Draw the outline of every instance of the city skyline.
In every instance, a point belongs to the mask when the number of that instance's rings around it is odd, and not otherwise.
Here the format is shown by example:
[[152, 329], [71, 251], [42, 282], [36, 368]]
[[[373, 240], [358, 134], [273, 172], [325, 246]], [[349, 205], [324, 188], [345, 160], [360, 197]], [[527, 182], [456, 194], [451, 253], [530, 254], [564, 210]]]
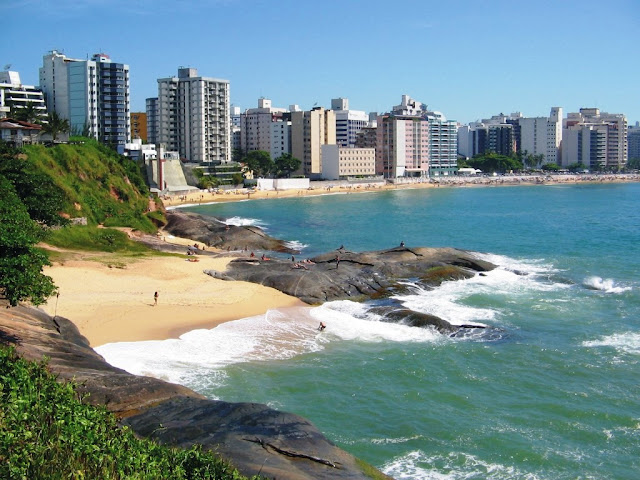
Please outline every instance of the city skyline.
[[606, 112], [626, 114], [630, 125], [640, 120], [640, 99], [630, 81], [640, 73], [634, 54], [633, 34], [640, 25], [640, 3], [624, 0], [605, 10], [596, 1], [540, 2], [461, 2], [401, 1], [392, 4], [376, 1], [306, 3], [287, 0], [280, 2], [225, 0], [175, 2], [143, 0], [135, 2], [92, 0], [81, 3], [64, 0], [9, 0], [4, 9], [3, 30], [13, 41], [0, 58], [2, 65], [19, 72], [24, 84], [37, 85], [43, 55], [56, 48], [72, 58], [89, 58], [96, 53], [105, 53], [114, 60], [131, 66], [131, 111], [145, 111], [145, 98], [157, 96], [157, 79], [174, 75], [179, 66], [194, 67], [203, 76], [230, 80], [230, 102], [244, 110], [257, 106], [258, 97], [270, 98], [274, 106], [285, 108], [294, 103], [307, 110], [315, 105], [329, 107], [333, 98], [349, 98], [352, 109], [387, 113], [404, 93], [428, 105], [429, 109], [443, 112], [447, 119], [468, 123], [500, 113], [522, 112], [525, 117], [546, 116], [551, 107], [558, 106], [571, 113], [582, 107], [596, 107]]

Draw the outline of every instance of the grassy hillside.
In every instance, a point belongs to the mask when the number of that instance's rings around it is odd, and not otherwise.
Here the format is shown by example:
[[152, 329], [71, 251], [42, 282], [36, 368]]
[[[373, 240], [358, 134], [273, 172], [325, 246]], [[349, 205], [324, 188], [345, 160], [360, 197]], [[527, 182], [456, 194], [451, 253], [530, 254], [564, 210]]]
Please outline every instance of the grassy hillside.
[[149, 193], [136, 163], [93, 140], [83, 139], [83, 143], [46, 147], [42, 145], [27, 145], [23, 150], [33, 167], [49, 175], [65, 193], [66, 198], [65, 213], [71, 217], [86, 217], [89, 225], [103, 224], [107, 226], [128, 226], [147, 232], [153, 232], [156, 228], [151, 220], [152, 216], [158, 218], [158, 214], [147, 214]]

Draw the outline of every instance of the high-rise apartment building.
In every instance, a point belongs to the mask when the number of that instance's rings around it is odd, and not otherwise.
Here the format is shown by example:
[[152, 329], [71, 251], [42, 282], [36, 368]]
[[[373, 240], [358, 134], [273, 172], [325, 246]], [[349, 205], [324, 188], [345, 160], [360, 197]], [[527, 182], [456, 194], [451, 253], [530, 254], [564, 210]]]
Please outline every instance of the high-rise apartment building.
[[628, 160], [636, 159], [640, 160], [640, 125], [637, 121], [635, 126], [629, 126], [628, 131], [627, 137], [628, 147]]
[[31, 103], [34, 107], [38, 117], [45, 117], [47, 113], [45, 102], [42, 90], [34, 86], [22, 84], [19, 73], [15, 71], [2, 71], [0, 74], [0, 118], [9, 117], [12, 109], [16, 110], [22, 108], [26, 107]]
[[342, 147], [355, 147], [357, 135], [361, 130], [369, 125], [369, 117], [367, 113], [363, 111], [353, 110], [349, 110], [349, 99], [341, 98], [331, 100], [331, 109], [334, 111], [336, 119], [336, 143]]
[[102, 53], [94, 55], [91, 60], [68, 59], [65, 55], [53, 50], [43, 57], [43, 65], [40, 69], [40, 85], [44, 93], [48, 110], [54, 111], [64, 118], [69, 120], [72, 132], [91, 136], [103, 143], [115, 146], [120, 150], [124, 150], [124, 145], [131, 140], [129, 81], [129, 65], [113, 62], [108, 55]]
[[146, 107], [147, 129], [147, 140], [149, 143], [156, 144], [158, 143], [158, 119], [159, 115], [158, 110], [158, 97], [152, 97], [146, 99]]
[[553, 107], [549, 117], [523, 117], [518, 120], [520, 128], [520, 140], [519, 151], [526, 155], [544, 155], [542, 164], [549, 163], [561, 164], [561, 160], [562, 126], [562, 107]]
[[387, 178], [410, 177], [427, 177], [429, 173], [429, 121], [419, 116], [412, 116], [385, 114], [377, 118], [377, 144], [375, 152], [376, 158], [376, 173]]
[[301, 167], [302, 173], [312, 179], [318, 179], [322, 177], [322, 160], [321, 145], [328, 144], [336, 144], [336, 130], [335, 115], [332, 110], [327, 110], [322, 107], [318, 107], [308, 111], [291, 111], [291, 149], [293, 157], [298, 158], [302, 163]]
[[241, 141], [241, 149], [245, 152], [259, 150], [271, 152], [271, 136], [272, 134], [271, 123], [282, 119], [283, 114], [288, 110], [281, 108], [272, 107], [271, 99], [261, 98], [258, 101], [258, 107], [246, 110], [246, 112], [240, 115]]
[[569, 113], [564, 122], [562, 156], [562, 164], [566, 166], [575, 163], [581, 163], [594, 170], [604, 169], [609, 170], [620, 170], [626, 166], [628, 157], [627, 138], [628, 127], [626, 115], [622, 114], [612, 114], [601, 112], [596, 108], [581, 108], [579, 113]]
[[146, 142], [148, 137], [147, 134], [148, 129], [147, 120], [147, 116], [145, 112], [133, 112], [130, 114], [131, 120], [131, 139], [140, 139]]
[[457, 170], [457, 122], [446, 119], [442, 113], [438, 112], [426, 112], [425, 117], [429, 126], [429, 176], [453, 175]]
[[156, 143], [165, 144], [168, 151], [178, 151], [181, 157], [192, 162], [228, 163], [231, 159], [229, 81], [220, 79], [198, 76], [196, 68], [178, 68], [178, 76], [158, 79], [157, 126]]

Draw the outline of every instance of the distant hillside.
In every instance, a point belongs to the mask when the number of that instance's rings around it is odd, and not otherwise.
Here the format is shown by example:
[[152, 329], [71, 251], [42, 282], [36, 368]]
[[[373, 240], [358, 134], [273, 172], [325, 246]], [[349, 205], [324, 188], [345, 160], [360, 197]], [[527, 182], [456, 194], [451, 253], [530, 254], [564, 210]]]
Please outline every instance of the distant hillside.
[[33, 167], [49, 175], [66, 194], [65, 214], [72, 218], [85, 216], [89, 225], [126, 226], [148, 232], [155, 231], [155, 226], [151, 219], [161, 220], [162, 216], [159, 212], [147, 213], [149, 205], [149, 192], [136, 163], [94, 140], [84, 139], [82, 143], [72, 144], [62, 144], [50, 147], [39, 145], [26, 145], [23, 150]]

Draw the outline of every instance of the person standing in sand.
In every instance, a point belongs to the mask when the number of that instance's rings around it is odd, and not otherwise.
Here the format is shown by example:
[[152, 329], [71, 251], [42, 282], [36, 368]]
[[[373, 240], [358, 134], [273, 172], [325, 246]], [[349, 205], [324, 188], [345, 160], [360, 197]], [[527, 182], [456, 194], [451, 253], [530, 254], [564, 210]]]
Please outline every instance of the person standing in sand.
[[156, 306], [157, 304], [159, 295], [157, 291], [154, 294], [154, 305], [152, 306]]

